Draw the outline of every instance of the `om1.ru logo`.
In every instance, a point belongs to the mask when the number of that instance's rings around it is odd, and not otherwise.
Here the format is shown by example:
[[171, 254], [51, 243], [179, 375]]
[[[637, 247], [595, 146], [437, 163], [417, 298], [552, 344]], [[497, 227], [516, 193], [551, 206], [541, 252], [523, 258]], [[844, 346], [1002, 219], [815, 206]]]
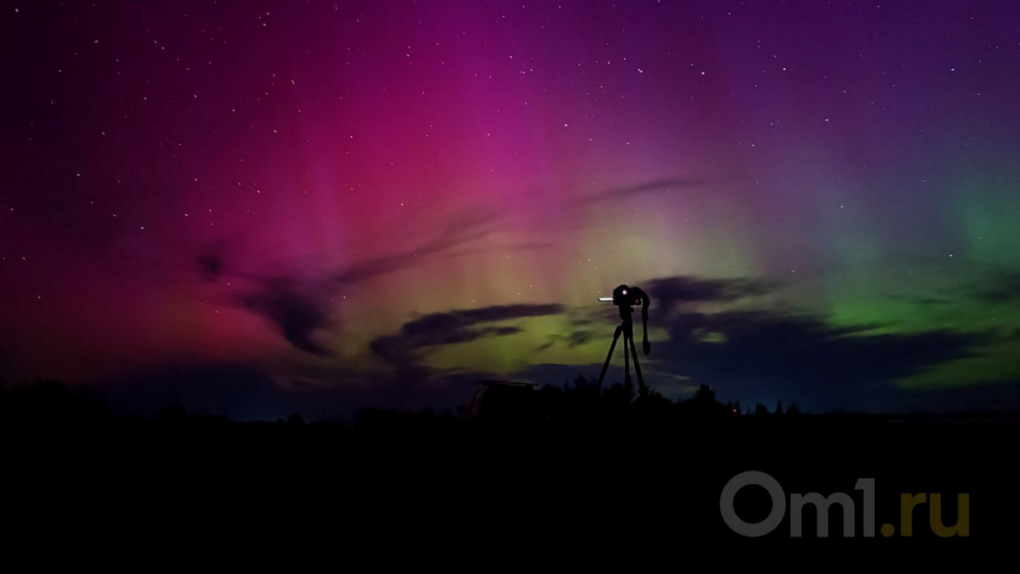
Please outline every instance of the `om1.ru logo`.
[[[768, 474], [758, 471], [747, 471], [733, 477], [723, 488], [720, 499], [720, 508], [723, 520], [732, 531], [747, 537], [761, 537], [775, 530], [782, 521], [786, 512], [785, 492], [777, 481]], [[951, 527], [943, 525], [941, 517], [941, 495], [937, 493], [920, 493], [916, 494], [902, 493], [900, 508], [900, 536], [909, 537], [913, 532], [912, 518], [915, 507], [927, 503], [929, 507], [929, 520], [932, 531], [940, 537], [951, 537], [955, 535], [965, 537], [969, 535], [969, 495], [965, 493], [958, 494], [957, 523]], [[855, 537], [855, 508], [853, 499], [847, 493], [835, 492], [826, 498], [818, 493], [800, 494], [790, 493], [790, 528], [792, 537], [802, 537], [802, 513], [804, 505], [813, 505], [817, 510], [817, 537], [828, 537], [828, 509], [833, 504], [839, 504], [842, 508], [844, 537]], [[739, 490], [748, 485], [757, 485], [765, 488], [771, 497], [772, 507], [770, 514], [760, 523], [748, 523], [738, 517], [734, 509], [734, 499]], [[871, 478], [857, 479], [854, 489], [863, 491], [863, 537], [875, 537], [875, 480]], [[880, 531], [884, 537], [893, 536], [896, 531], [894, 524], [882, 524]]]

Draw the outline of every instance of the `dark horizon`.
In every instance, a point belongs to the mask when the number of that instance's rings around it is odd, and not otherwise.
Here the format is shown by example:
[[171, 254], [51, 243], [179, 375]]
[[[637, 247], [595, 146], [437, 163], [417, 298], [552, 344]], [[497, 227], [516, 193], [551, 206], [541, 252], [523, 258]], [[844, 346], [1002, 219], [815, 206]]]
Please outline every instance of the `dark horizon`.
[[[731, 573], [815, 572], [839, 550], [837, 568], [858, 570], [883, 562], [931, 566], [931, 571], [992, 565], [1006, 556], [1016, 532], [1010, 455], [1020, 424], [962, 424], [926, 418], [907, 425], [865, 414], [798, 414], [788, 405], [781, 416], [758, 404], [753, 415], [736, 417], [706, 389], [680, 405], [652, 396], [633, 397], [618, 385], [596, 394], [594, 385], [504, 395], [468, 422], [440, 415], [364, 410], [355, 426], [308, 421], [296, 415], [277, 422], [243, 422], [191, 415], [172, 407], [153, 420], [110, 419], [90, 402], [76, 401], [52, 385], [15, 398], [0, 392], [0, 428], [9, 440], [4, 459], [15, 470], [5, 483], [12, 491], [4, 515], [23, 524], [32, 517], [132, 516], [113, 523], [182, 542], [211, 527], [219, 541], [224, 532], [287, 533], [303, 548], [314, 534], [342, 533], [332, 546], [355, 556], [381, 527], [389, 544], [413, 540], [441, 553], [462, 554], [464, 544], [504, 547], [527, 526], [529, 534], [551, 530], [543, 558], [560, 553], [574, 562], [601, 561], [621, 549], [629, 560], [672, 560], [689, 568]], [[740, 490], [730, 504], [740, 520], [752, 526], [777, 512], [780, 518], [763, 537], [747, 537], [725, 522], [720, 510], [729, 483], [749, 471], [772, 479], [792, 502], [780, 507], [760, 485]], [[792, 506], [795, 493], [847, 494], [855, 520], [847, 523], [847, 506], [829, 510], [824, 535], [821, 508]], [[901, 493], [938, 493], [943, 497], [939, 511], [927, 497], [914, 512], [912, 532], [905, 527]], [[630, 536], [606, 537], [622, 524], [641, 529], [640, 546], [617, 544]], [[74, 533], [77, 541], [109, 541], [110, 528], [93, 528]], [[861, 479], [871, 479], [872, 503], [862, 492]], [[184, 543], [177, 554], [194, 548]]]
[[[740, 405], [720, 403], [707, 385], [681, 403], [618, 384], [605, 389], [580, 377], [565, 389], [489, 383], [484, 400], [462, 416], [364, 409], [353, 425], [307, 420], [298, 412], [277, 421], [242, 421], [192, 414], [173, 404], [151, 419], [113, 418], [99, 401], [86, 400], [53, 381], [20, 391], [0, 391], [0, 432], [7, 439], [3, 458], [13, 471], [5, 482], [11, 493], [4, 516], [21, 524], [32, 518], [104, 516], [147, 535], [183, 541], [210, 527], [219, 541], [225, 532], [287, 533], [303, 549], [312, 535], [338, 534], [329, 551], [342, 548], [348, 558], [366, 549], [361, 543], [383, 529], [388, 545], [412, 540], [438, 552], [460, 557], [465, 542], [498, 554], [526, 528], [551, 530], [542, 560], [559, 553], [573, 562], [604, 562], [615, 550], [625, 550], [625, 560], [669, 561], [700, 570], [735, 573], [815, 572], [838, 551], [838, 568], [858, 571], [882, 562], [955, 572], [1005, 559], [1016, 531], [1011, 452], [1020, 435], [1020, 414], [930, 416], [802, 413], [793, 404], [747, 405], [747, 415], [736, 415]], [[606, 537], [622, 524], [641, 528], [640, 546], [608, 544], [630, 539]], [[109, 542], [110, 528], [93, 528], [74, 533], [76, 541]], [[748, 528], [765, 528], [765, 534], [751, 536], [734, 527], [733, 516]], [[728, 496], [733, 482], [749, 475], [759, 478]], [[819, 502], [795, 506], [796, 498], [823, 497]], [[904, 508], [905, 496], [921, 503]], [[177, 555], [194, 548], [184, 543]]]
[[[238, 417], [227, 412], [198, 408], [177, 396], [165, 402], [159, 407], [142, 411], [111, 407], [108, 389], [84, 388], [69, 388], [59, 380], [38, 380], [33, 383], [6, 385], [0, 381], [0, 392], [7, 404], [5, 415], [13, 421], [23, 415], [17, 410], [40, 400], [39, 406], [44, 409], [63, 404], [76, 404], [100, 418], [108, 416], [121, 421], [161, 421], [170, 415], [203, 420], [207, 419], [238, 423], [299, 421], [306, 424], [331, 423], [355, 428], [360, 417], [374, 413], [390, 413], [430, 420], [436, 417], [462, 422], [472, 420], [471, 407], [484, 384], [499, 381], [479, 381], [465, 401], [448, 408], [438, 409], [428, 405], [420, 408], [399, 408], [385, 404], [367, 404], [351, 410], [351, 415], [343, 417], [314, 417], [298, 408], [281, 415], [250, 418]], [[688, 397], [676, 400], [664, 397], [653, 391], [651, 396], [672, 408], [712, 408], [721, 413], [732, 413], [732, 418], [771, 416], [782, 414], [835, 419], [938, 423], [973, 421], [1007, 423], [1020, 423], [1020, 408], [1007, 408], [976, 410], [895, 412], [838, 410], [817, 412], [802, 409], [796, 402], [778, 401], [774, 406], [759, 402], [722, 401], [716, 395], [716, 391], [707, 386]], [[536, 394], [555, 392], [579, 393], [589, 392], [597, 386], [594, 378], [586, 380], [579, 375], [572, 381], [567, 381], [562, 385], [534, 386]], [[625, 392], [625, 386], [618, 384], [608, 385], [596, 393], [602, 401], [612, 400], [613, 395]], [[632, 390], [630, 396], [639, 401], [638, 394]], [[157, 404], [153, 399], [149, 405]]]

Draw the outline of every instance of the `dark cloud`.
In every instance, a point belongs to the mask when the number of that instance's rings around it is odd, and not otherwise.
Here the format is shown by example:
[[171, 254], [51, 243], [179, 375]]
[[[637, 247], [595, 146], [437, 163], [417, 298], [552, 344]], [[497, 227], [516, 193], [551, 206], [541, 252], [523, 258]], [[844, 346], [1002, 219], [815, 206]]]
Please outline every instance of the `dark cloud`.
[[406, 367], [417, 364], [418, 358], [416, 351], [424, 347], [470, 342], [483, 337], [504, 336], [520, 332], [520, 328], [513, 326], [472, 328], [479, 324], [521, 318], [561, 314], [566, 310], [562, 305], [554, 304], [538, 305], [518, 304], [429, 314], [417, 318], [404, 324], [399, 333], [380, 337], [372, 341], [370, 345], [372, 352], [393, 366]]
[[577, 330], [572, 332], [567, 336], [560, 335], [556, 334], [549, 337], [549, 342], [541, 346], [540, 350], [547, 349], [557, 342], [564, 342], [570, 349], [588, 343], [596, 338], [595, 332], [590, 330]]
[[996, 274], [988, 280], [987, 284], [978, 289], [974, 290], [971, 294], [972, 297], [982, 302], [990, 304], [1003, 304], [1020, 302], [1020, 272], [1013, 271]]
[[[910, 334], [867, 335], [867, 326], [848, 328], [831, 327], [817, 316], [785, 316], [764, 312], [726, 312], [715, 314], [684, 313], [669, 325], [670, 342], [660, 344], [672, 359], [691, 367], [726, 376], [781, 376], [793, 379], [869, 378], [890, 379], [909, 376], [942, 362], [971, 355], [974, 347], [991, 342], [989, 336], [940, 331]], [[708, 342], [694, 334], [695, 329], [721, 335], [723, 342]]]
[[206, 254], [198, 257], [196, 261], [199, 271], [200, 276], [204, 282], [214, 282], [220, 274], [223, 268], [223, 259], [218, 255], [210, 254]]
[[297, 349], [319, 356], [327, 356], [331, 354], [329, 350], [311, 339], [318, 330], [326, 328], [329, 324], [329, 308], [321, 301], [315, 297], [300, 293], [295, 286], [284, 280], [266, 281], [261, 291], [238, 297], [237, 302], [239, 306], [262, 316], [271, 322], [286, 340]]
[[402, 329], [405, 334], [422, 335], [439, 332], [459, 327], [465, 327], [479, 323], [490, 322], [520, 318], [554, 315], [565, 313], [565, 306], [558, 304], [513, 304], [515, 305], [496, 306], [429, 314], [416, 319], [405, 324]]
[[866, 395], [891, 387], [894, 381], [923, 372], [948, 361], [980, 355], [980, 349], [997, 338], [991, 333], [962, 333], [945, 330], [902, 334], [867, 334], [871, 326], [835, 327], [828, 325], [822, 317], [810, 315], [786, 315], [770, 312], [725, 312], [715, 314], [681, 313], [664, 325], [670, 333], [669, 341], [653, 343], [652, 354], [659, 369], [691, 377], [698, 382], [730, 389], [738, 400], [783, 398], [831, 405], [859, 403]]
[[571, 333], [569, 337], [569, 347], [573, 348], [584, 344], [594, 339], [594, 332], [589, 330], [579, 330]]
[[227, 243], [221, 240], [208, 247], [194, 258], [194, 264], [200, 279], [204, 282], [209, 283], [213, 283], [223, 276], [225, 272], [228, 248]]
[[774, 292], [779, 288], [778, 284], [761, 279], [702, 279], [685, 276], [662, 278], [647, 281], [642, 288], [654, 302], [658, 310], [657, 314], [662, 315], [671, 311], [676, 304], [691, 303], [731, 303], [748, 298], [764, 296]]

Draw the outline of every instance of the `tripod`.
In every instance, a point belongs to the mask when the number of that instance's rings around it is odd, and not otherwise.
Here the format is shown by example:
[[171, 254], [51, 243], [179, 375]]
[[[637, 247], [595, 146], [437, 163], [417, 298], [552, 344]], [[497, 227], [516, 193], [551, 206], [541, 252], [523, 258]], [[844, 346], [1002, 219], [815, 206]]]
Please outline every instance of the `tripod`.
[[630, 376], [629, 357], [633, 356], [634, 368], [638, 380], [640, 396], [646, 396], [649, 392], [644, 383], [640, 368], [636, 346], [633, 336], [632, 306], [640, 303], [642, 307], [643, 339], [643, 350], [646, 356], [650, 351], [650, 345], [647, 334], [647, 326], [649, 298], [643, 291], [638, 288], [621, 285], [614, 290], [612, 301], [619, 307], [622, 323], [615, 330], [614, 337], [600, 375], [598, 385], [600, 390], [618, 340], [622, 333], [624, 340], [625, 378], [625, 386], [630, 392], [633, 387]]

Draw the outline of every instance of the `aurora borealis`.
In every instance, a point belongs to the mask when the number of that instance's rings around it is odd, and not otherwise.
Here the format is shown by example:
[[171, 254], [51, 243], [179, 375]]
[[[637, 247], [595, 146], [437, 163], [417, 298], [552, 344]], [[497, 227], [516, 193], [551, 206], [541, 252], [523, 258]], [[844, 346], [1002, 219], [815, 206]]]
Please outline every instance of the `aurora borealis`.
[[672, 397], [710, 383], [724, 400], [797, 402], [807, 409], [932, 410], [1020, 407], [1020, 31], [1015, 3], [669, 0], [532, 2], [251, 0], [59, 2], [15, 2], [3, 16], [4, 89], [0, 128], [0, 379], [10, 382], [47, 377], [108, 390], [129, 408], [177, 397], [239, 417], [277, 417], [298, 408], [324, 418], [364, 404], [445, 408], [470, 398], [469, 383], [494, 376], [549, 383], [599, 372], [616, 323], [616, 309], [596, 302], [620, 283], [639, 285], [652, 295], [652, 354], [641, 361], [651, 386]]

